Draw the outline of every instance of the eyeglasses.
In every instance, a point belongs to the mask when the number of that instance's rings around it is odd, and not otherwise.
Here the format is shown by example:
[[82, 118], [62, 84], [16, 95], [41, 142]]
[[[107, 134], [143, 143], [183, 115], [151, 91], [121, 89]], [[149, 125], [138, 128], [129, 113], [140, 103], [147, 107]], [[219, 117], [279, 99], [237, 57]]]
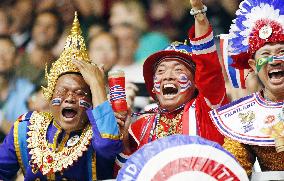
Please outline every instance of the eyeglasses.
[[72, 91], [65, 89], [61, 89], [56, 91], [55, 90], [55, 95], [61, 97], [65, 97], [65, 96], [67, 97], [71, 95], [72, 96], [77, 97], [79, 98], [88, 96], [88, 93], [83, 90], [80, 89]]

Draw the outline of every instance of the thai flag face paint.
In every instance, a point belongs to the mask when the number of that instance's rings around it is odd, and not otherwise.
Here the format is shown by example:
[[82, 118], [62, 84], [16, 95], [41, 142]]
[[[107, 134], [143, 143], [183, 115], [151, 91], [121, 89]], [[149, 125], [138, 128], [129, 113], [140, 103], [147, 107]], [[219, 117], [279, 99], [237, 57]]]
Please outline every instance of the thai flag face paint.
[[187, 75], [185, 74], [181, 74], [179, 75], [179, 79], [178, 81], [181, 88], [180, 92], [183, 93], [189, 88], [193, 85], [192, 84]]
[[161, 89], [161, 82], [158, 81], [156, 75], [154, 78], [154, 88], [156, 93], [160, 94], [161, 90], [160, 87]]
[[85, 100], [80, 98], [79, 101], [79, 107], [84, 107], [82, 108], [88, 109], [92, 106], [90, 102], [89, 104], [89, 102]]
[[273, 62], [280, 62], [278, 63], [283, 62], [284, 62], [284, 55], [281, 55], [277, 56], [273, 56]]
[[54, 106], [59, 106], [61, 104], [62, 100], [62, 98], [57, 97], [53, 99], [52, 100], [51, 104]]

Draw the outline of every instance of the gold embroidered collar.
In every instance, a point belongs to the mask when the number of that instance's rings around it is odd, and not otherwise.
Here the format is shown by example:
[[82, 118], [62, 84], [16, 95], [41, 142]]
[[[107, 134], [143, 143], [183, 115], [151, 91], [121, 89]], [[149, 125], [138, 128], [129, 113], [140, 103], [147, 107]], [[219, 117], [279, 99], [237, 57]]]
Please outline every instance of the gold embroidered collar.
[[46, 137], [47, 131], [49, 125], [53, 119], [50, 113], [42, 113], [34, 112], [30, 119], [29, 132], [27, 133], [29, 138], [27, 139], [28, 147], [30, 150], [29, 154], [31, 155], [31, 159], [30, 164], [34, 173], [39, 169], [43, 175], [51, 174], [65, 169], [74, 163], [78, 158], [82, 156], [84, 151], [87, 151], [89, 145], [91, 141], [92, 136], [92, 132], [91, 125], [89, 125], [84, 129], [79, 141], [74, 145], [69, 147], [65, 147], [61, 150], [57, 152], [50, 149], [48, 145], [48, 141]]
[[175, 134], [182, 134], [182, 123], [181, 121], [183, 113], [183, 110], [177, 114], [174, 118], [167, 118], [166, 116], [162, 116], [159, 118], [158, 119], [156, 130], [156, 134], [157, 138], [162, 138], [166, 136], [169, 136]]

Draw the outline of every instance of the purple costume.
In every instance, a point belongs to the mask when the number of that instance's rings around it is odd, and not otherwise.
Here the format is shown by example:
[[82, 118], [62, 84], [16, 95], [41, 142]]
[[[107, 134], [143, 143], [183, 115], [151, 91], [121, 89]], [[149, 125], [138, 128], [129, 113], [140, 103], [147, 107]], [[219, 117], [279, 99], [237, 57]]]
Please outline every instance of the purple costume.
[[[31, 160], [32, 155], [30, 146], [31, 142], [27, 139], [33, 139], [34, 135], [29, 135], [31, 132], [32, 119], [37, 115], [44, 114], [48, 115], [48, 113], [29, 112], [19, 117], [19, 118], [16, 122], [0, 147], [0, 180], [11, 180], [20, 168], [22, 169], [26, 180], [85, 180], [108, 179], [113, 178], [113, 167], [114, 159], [117, 153], [121, 152], [122, 148], [122, 142], [119, 138], [119, 131], [111, 106], [108, 101], [107, 101], [93, 109], [86, 110], [90, 121], [92, 136], [91, 141], [83, 152], [82, 156], [79, 155], [77, 160], [67, 167], [57, 172], [44, 175], [39, 167], [37, 169]], [[50, 122], [47, 127], [45, 138], [49, 148], [51, 150], [55, 149], [59, 151], [80, 143], [84, 131], [82, 130], [72, 132], [68, 134], [61, 128], [57, 124], [51, 116]], [[48, 161], [53, 161], [49, 159]]]

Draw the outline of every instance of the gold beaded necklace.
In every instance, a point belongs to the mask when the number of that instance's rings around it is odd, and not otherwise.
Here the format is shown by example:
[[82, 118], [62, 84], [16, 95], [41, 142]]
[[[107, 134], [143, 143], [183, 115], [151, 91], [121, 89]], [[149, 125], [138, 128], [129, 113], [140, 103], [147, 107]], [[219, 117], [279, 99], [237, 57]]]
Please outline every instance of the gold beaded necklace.
[[170, 135], [177, 134], [182, 134], [182, 122], [181, 117], [182, 119], [183, 110], [177, 114], [174, 118], [168, 118], [165, 116], [161, 116], [158, 123], [157, 122], [156, 131], [156, 137], [158, 138], [162, 138]]
[[53, 119], [49, 113], [40, 113], [34, 112], [30, 119], [29, 132], [27, 133], [29, 137], [27, 140], [28, 146], [31, 150], [30, 149], [31, 159], [30, 164], [32, 168], [33, 172], [37, 172], [38, 168], [42, 173], [44, 175], [51, 174], [65, 169], [70, 166], [82, 156], [84, 152], [88, 150], [88, 147], [91, 141], [92, 136], [92, 132], [91, 125], [89, 125], [84, 129], [79, 141], [74, 145], [69, 147], [65, 147], [61, 150], [57, 152], [49, 148], [48, 143], [46, 136], [47, 130], [50, 123]]

